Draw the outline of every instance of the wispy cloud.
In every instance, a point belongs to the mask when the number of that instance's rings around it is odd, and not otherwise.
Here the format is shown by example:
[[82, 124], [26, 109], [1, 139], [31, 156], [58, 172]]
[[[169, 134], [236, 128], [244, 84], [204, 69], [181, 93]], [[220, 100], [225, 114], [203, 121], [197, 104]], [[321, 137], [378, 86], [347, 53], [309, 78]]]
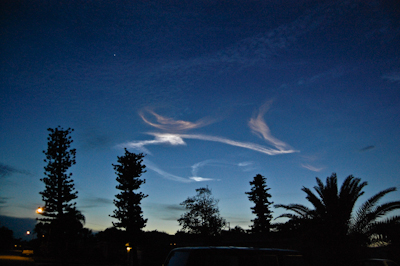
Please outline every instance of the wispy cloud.
[[307, 85], [318, 82], [328, 80], [334, 79], [339, 77], [342, 76], [352, 70], [346, 68], [342, 66], [338, 66], [322, 72], [315, 75], [311, 77], [305, 77], [300, 79], [297, 83], [299, 85]]
[[83, 127], [83, 131], [81, 135], [80, 143], [82, 143], [82, 148], [86, 150], [98, 150], [104, 148], [109, 147], [110, 142], [111, 138], [106, 134], [102, 132], [95, 126], [90, 125], [91, 122], [85, 121], [85, 124], [81, 126]]
[[0, 205], [2, 205], [6, 204], [9, 198], [7, 197], [1, 197], [0, 195]]
[[284, 151], [289, 151], [293, 152], [295, 151], [291, 150], [287, 144], [272, 136], [271, 132], [264, 119], [264, 117], [265, 113], [269, 110], [271, 103], [272, 105], [272, 100], [268, 101], [263, 105], [259, 108], [259, 110], [258, 114], [251, 118], [248, 124], [252, 131], [252, 132], [261, 137], [268, 142], [274, 146], [280, 151], [284, 153], [286, 152]]
[[[205, 53], [200, 56], [191, 58], [187, 60], [173, 60], [157, 66], [146, 73], [141, 73], [138, 79], [144, 81], [149, 80], [163, 82], [163, 85], [171, 80], [171, 76], [178, 76], [180, 81], [195, 71], [197, 77], [202, 77], [203, 72], [207, 72], [211, 68], [218, 69], [218, 72], [223, 73], [231, 70], [234, 65], [236, 69], [249, 67], [259, 63], [266, 64], [276, 68], [276, 63], [272, 63], [272, 58], [287, 50], [292, 48], [303, 36], [317, 29], [322, 28], [338, 20], [346, 14], [352, 12], [357, 6], [353, 4], [340, 2], [331, 3], [326, 2], [317, 5], [290, 22], [269, 30], [238, 41], [216, 52]], [[148, 85], [147, 83], [142, 85]]]
[[383, 75], [382, 78], [391, 81], [389, 82], [400, 83], [400, 71], [393, 71], [393, 72]]
[[197, 182], [211, 181], [215, 181], [215, 179], [209, 178], [201, 177], [197, 175], [197, 169], [193, 175], [193, 165], [192, 168], [192, 176], [186, 178], [171, 174], [161, 169], [151, 162], [147, 160], [146, 159], [146, 164], [147, 168], [157, 173], [163, 177], [163, 178], [184, 183]]
[[195, 176], [191, 177], [189, 179], [197, 182], [212, 181], [216, 180], [211, 178], [206, 178]]
[[246, 172], [251, 171], [256, 169], [256, 167], [255, 167], [253, 162], [247, 161], [248, 162], [244, 162], [238, 163], [238, 167], [241, 167], [242, 169], [242, 171]]
[[375, 148], [375, 146], [374, 145], [370, 145], [368, 146], [367, 146], [359, 150], [360, 152], [364, 152], [369, 151]]
[[152, 140], [133, 141], [121, 144], [117, 146], [120, 147], [124, 147], [136, 149], [151, 154], [149, 150], [145, 148], [145, 146], [150, 145], [156, 145], [163, 144], [175, 146], [180, 145], [186, 145], [186, 144], [180, 136], [176, 134], [171, 134], [147, 133], [150, 135], [154, 135], [156, 139]]
[[241, 170], [246, 171], [248, 171], [254, 169], [254, 163], [252, 162], [247, 162], [235, 163], [218, 160], [212, 159], [208, 159], [210, 160], [205, 160], [192, 165], [192, 174], [193, 178], [191, 178], [199, 181], [203, 181], [218, 180], [219, 182], [219, 179], [204, 178], [199, 178], [199, 170], [204, 167], [209, 166], [215, 166], [219, 167], [224, 166], [224, 167], [228, 166], [230, 167], [234, 166], [244, 168]]
[[207, 165], [214, 162], [214, 160], [204, 160], [206, 161], [199, 162], [193, 165], [192, 166], [192, 174], [193, 176], [197, 176], [198, 174], [199, 169], [205, 166], [206, 165]]
[[169, 211], [177, 211], [182, 212], [180, 211], [184, 210], [186, 209], [182, 206], [177, 204], [172, 204], [164, 205], [163, 203], [162, 208], [163, 209], [165, 209]]
[[202, 127], [210, 124], [214, 122], [214, 120], [208, 118], [204, 118], [199, 120], [196, 122], [192, 122], [180, 120], [173, 120], [172, 118], [168, 118], [160, 115], [149, 109], [145, 109], [147, 112], [154, 116], [157, 121], [157, 123], [152, 122], [145, 117], [144, 111], [141, 111], [139, 114], [141, 118], [142, 118], [144, 122], [156, 128], [160, 129], [174, 132], [188, 130]]
[[[202, 80], [210, 75], [219, 75], [233, 71], [237, 72], [252, 66], [261, 64], [265, 67], [274, 69], [279, 68], [286, 68], [288, 63], [278, 64], [275, 59], [291, 50], [297, 50], [296, 46], [299, 40], [316, 30], [326, 28], [357, 8], [356, 4], [345, 1], [325, 1], [315, 5], [291, 20], [274, 28], [269, 28], [265, 31], [259, 31], [255, 34], [243, 39], [237, 39], [223, 47], [216, 50], [207, 49], [200, 53], [189, 57], [173, 57], [162, 58], [140, 69], [124, 68], [119, 72], [120, 80], [133, 80], [132, 86], [126, 86], [122, 93], [126, 94], [131, 93], [132, 87], [135, 88], [135, 93], [142, 99], [139, 104], [145, 106], [149, 104], [165, 102], [166, 97], [182, 104], [189, 105], [182, 92], [190, 92], [198, 80]], [[99, 70], [99, 79], [105, 70]]]
[[185, 208], [179, 204], [165, 204], [161, 203], [147, 202], [148, 203], [144, 203], [144, 206], [148, 212], [154, 214], [152, 215], [157, 217], [161, 220], [170, 221], [176, 221], [185, 210]]
[[5, 164], [1, 163], [0, 164], [0, 178], [4, 178], [10, 176], [14, 174], [19, 174], [30, 175], [30, 173], [29, 172], [25, 170], [21, 170]]
[[239, 168], [240, 167], [244, 167], [249, 166], [253, 164], [252, 162], [240, 162], [242, 163], [238, 163]]
[[183, 139], [195, 139], [207, 141], [218, 142], [233, 146], [249, 149], [269, 155], [287, 154], [296, 152], [298, 151], [290, 149], [286, 150], [279, 150], [271, 148], [266, 147], [258, 144], [247, 142], [242, 142], [236, 141], [221, 137], [207, 135], [197, 134], [168, 134], [165, 136], [161, 133], [149, 133], [152, 135], [163, 138], [167, 138], [172, 137], [173, 139], [178, 138], [184, 142]]
[[113, 200], [111, 199], [100, 197], [92, 197], [90, 198], [85, 198], [83, 199], [83, 203], [80, 207], [84, 209], [100, 207], [107, 205], [111, 205], [113, 204]]
[[[156, 118], [157, 123], [151, 122], [141, 112], [140, 115], [145, 123], [154, 127], [168, 132], [169, 133], [151, 132], [146, 133], [155, 137], [153, 140], [130, 141], [117, 146], [122, 147], [137, 149], [151, 154], [145, 147], [149, 145], [169, 145], [173, 146], [186, 145], [185, 139], [195, 139], [199, 140], [223, 143], [229, 145], [252, 150], [269, 155], [273, 155], [293, 153], [298, 151], [291, 148], [285, 143], [273, 137], [263, 118], [272, 102], [268, 102], [260, 108], [258, 115], [250, 119], [249, 125], [252, 131], [268, 142], [272, 144], [275, 148], [268, 147], [254, 143], [237, 141], [222, 137], [200, 134], [170, 133], [175, 132], [193, 129], [201, 127], [211, 123], [212, 119], [203, 119], [195, 123], [179, 120], [174, 120], [160, 115], [151, 110], [146, 110]], [[214, 164], [216, 160], [207, 160], [197, 163], [192, 166], [192, 175], [187, 178], [174, 175], [166, 172], [160, 169], [152, 163], [147, 163], [147, 167], [167, 179], [182, 182], [190, 182], [194, 181], [199, 182], [215, 180], [214, 179], [200, 176], [197, 171], [205, 165]], [[237, 165], [249, 169], [250, 161]]]
[[192, 177], [189, 178], [191, 179], [198, 182], [209, 181], [219, 181], [219, 179], [208, 178], [200, 177], [198, 172], [200, 171], [198, 170], [206, 166], [216, 166], [227, 165], [227, 163], [216, 160], [210, 159], [209, 160], [205, 160], [192, 165]]
[[[247, 142], [241, 142], [222, 137], [208, 135], [198, 134], [161, 133], [155, 132], [146, 133], [155, 137], [155, 139], [151, 140], [133, 141], [121, 144], [118, 146], [138, 149], [150, 153], [144, 146], [151, 145], [160, 145], [160, 144], [176, 146], [181, 145], [186, 145], [185, 139], [196, 139], [206, 141], [218, 142], [233, 146], [249, 149], [269, 155], [273, 155], [293, 153], [298, 151], [291, 148], [285, 143], [272, 136], [269, 128], [266, 124], [263, 117], [270, 107], [271, 101], [269, 101], [261, 107], [257, 115], [249, 120], [249, 125], [252, 131], [274, 146], [276, 147], [276, 149], [263, 146], [258, 144]], [[142, 114], [141, 117], [146, 123], [160, 129], [166, 130], [174, 132], [184, 130], [198, 128], [207, 124], [206, 122], [200, 122], [194, 123], [178, 120], [178, 121], [161, 116], [152, 111], [150, 112], [156, 117], [160, 124], [150, 123]]]
[[311, 171], [318, 172], [319, 172], [325, 168], [319, 167], [321, 168], [318, 168], [308, 164], [301, 164], [302, 167], [307, 169]]
[[186, 183], [192, 182], [190, 179], [181, 177], [176, 175], [174, 175], [160, 169], [155, 165], [147, 160], [146, 161], [146, 167], [151, 170], [157, 173], [163, 177], [163, 178], [175, 181]]

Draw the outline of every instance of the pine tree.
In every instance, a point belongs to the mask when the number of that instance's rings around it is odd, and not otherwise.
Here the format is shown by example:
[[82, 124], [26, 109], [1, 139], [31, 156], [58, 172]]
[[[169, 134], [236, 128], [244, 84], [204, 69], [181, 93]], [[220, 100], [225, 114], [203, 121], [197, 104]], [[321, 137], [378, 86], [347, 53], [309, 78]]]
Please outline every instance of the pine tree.
[[249, 182], [252, 187], [250, 192], [245, 192], [248, 196], [249, 200], [255, 203], [255, 206], [250, 209], [252, 209], [252, 213], [256, 215], [256, 218], [253, 220], [252, 230], [255, 233], [266, 233], [270, 232], [271, 223], [272, 217], [272, 212], [269, 207], [274, 203], [269, 201], [269, 199], [271, 196], [267, 191], [271, 189], [267, 187], [266, 182], [266, 178], [259, 174], [254, 177], [253, 181]]
[[70, 135], [74, 130], [70, 128], [65, 130], [59, 126], [56, 129], [48, 128], [49, 133], [47, 150], [42, 151], [47, 158], [43, 161], [47, 163], [44, 174], [46, 177], [40, 179], [45, 185], [45, 190], [40, 193], [45, 204], [43, 210], [40, 214], [46, 218], [38, 218], [39, 221], [50, 224], [49, 231], [51, 240], [62, 242], [67, 238], [71, 238], [72, 235], [77, 233], [83, 226], [85, 218], [76, 208], [76, 202], [73, 201], [78, 198], [76, 190], [75, 192], [74, 182], [72, 179], [72, 173], [68, 173], [69, 168], [76, 163], [75, 157], [76, 155], [76, 149], [71, 148], [72, 139]]
[[130, 262], [136, 264], [137, 262], [137, 256], [136, 247], [138, 239], [141, 233], [141, 229], [146, 225], [147, 220], [142, 217], [141, 200], [148, 196], [141, 192], [137, 193], [135, 191], [139, 189], [142, 184], [145, 183], [145, 179], [140, 179], [141, 175], [146, 172], [143, 162], [144, 155], [141, 153], [137, 154], [129, 152], [125, 147], [125, 155], [117, 157], [118, 164], [112, 164], [114, 168], [117, 177], [116, 179], [119, 184], [115, 187], [122, 192], [115, 196], [114, 203], [116, 208], [110, 216], [117, 219], [119, 222], [113, 222], [114, 227], [119, 228], [124, 228], [126, 231], [129, 243], [133, 249], [130, 253]]

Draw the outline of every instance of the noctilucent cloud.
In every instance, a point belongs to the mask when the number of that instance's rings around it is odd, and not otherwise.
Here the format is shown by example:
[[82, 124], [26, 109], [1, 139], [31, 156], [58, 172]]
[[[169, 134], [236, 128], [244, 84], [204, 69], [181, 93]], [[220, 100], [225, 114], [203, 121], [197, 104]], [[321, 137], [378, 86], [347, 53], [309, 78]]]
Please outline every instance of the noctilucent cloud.
[[[249, 227], [254, 216], [249, 208], [253, 206], [244, 192], [250, 191], [250, 182], [257, 173], [265, 176], [274, 203], [286, 204], [293, 203], [308, 204], [300, 188], [316, 186], [315, 176], [323, 180], [334, 172], [338, 175], [339, 185], [350, 173], [369, 183], [359, 203], [381, 190], [400, 185], [400, 7], [399, 1], [252, 1], [244, 0], [222, 1], [21, 1], [1, 1], [0, 138], [0, 214], [9, 217], [36, 218], [35, 208], [43, 205], [39, 192], [44, 190], [43, 177], [44, 151], [47, 147], [48, 127], [74, 128], [72, 147], [77, 149], [77, 164], [70, 168], [78, 192], [77, 207], [86, 217], [86, 227], [100, 231], [112, 226], [113, 198], [118, 193], [113, 166], [126, 147], [130, 152], [145, 153], [146, 172], [142, 177], [147, 180], [140, 190], [149, 196], [142, 201], [143, 215], [148, 221], [145, 230], [158, 230], [173, 234], [180, 229], [177, 220], [184, 211], [179, 203], [194, 195], [196, 188], [208, 186], [219, 203], [220, 214], [233, 226]], [[386, 200], [398, 199], [400, 194], [395, 191]], [[282, 210], [272, 208], [274, 217], [278, 217]]]

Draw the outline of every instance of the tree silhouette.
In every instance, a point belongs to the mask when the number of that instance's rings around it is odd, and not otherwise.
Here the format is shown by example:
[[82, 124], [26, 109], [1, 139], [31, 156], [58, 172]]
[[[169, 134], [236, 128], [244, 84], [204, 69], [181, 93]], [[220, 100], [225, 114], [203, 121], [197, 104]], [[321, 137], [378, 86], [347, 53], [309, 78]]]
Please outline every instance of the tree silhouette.
[[352, 218], [349, 227], [348, 233], [358, 242], [362, 244], [371, 244], [382, 240], [387, 242], [394, 241], [398, 241], [398, 237], [392, 238], [392, 232], [399, 228], [400, 220], [400, 216], [398, 215], [381, 219], [387, 215], [390, 212], [400, 209], [400, 201], [395, 201], [389, 202], [379, 205], [377, 205], [382, 198], [389, 193], [396, 191], [396, 187], [392, 187], [381, 191], [370, 198], [360, 207]]
[[119, 228], [125, 228], [129, 242], [133, 250], [129, 253], [133, 255], [131, 258], [131, 263], [137, 263], [137, 258], [136, 245], [142, 229], [146, 224], [147, 220], [142, 217], [141, 200], [148, 196], [141, 192], [137, 193], [135, 191], [139, 189], [142, 184], [145, 183], [145, 179], [140, 179], [141, 175], [146, 172], [143, 162], [144, 155], [142, 153], [138, 154], [132, 153], [125, 148], [125, 154], [122, 156], [118, 156], [118, 164], [112, 164], [114, 168], [117, 177], [116, 179], [119, 184], [115, 187], [122, 192], [115, 196], [114, 204], [116, 208], [110, 216], [117, 219], [119, 222], [113, 222], [114, 227]]
[[181, 225], [183, 231], [194, 234], [200, 234], [204, 236], [214, 236], [219, 235], [222, 229], [226, 225], [226, 221], [220, 216], [218, 206], [218, 200], [214, 199], [211, 195], [211, 190], [207, 187], [203, 188], [196, 189], [197, 195], [193, 197], [189, 197], [184, 201], [180, 205], [184, 206], [187, 211], [178, 219], [179, 225]]
[[[361, 190], [368, 184], [351, 175], [346, 178], [339, 191], [337, 184], [337, 177], [334, 172], [330, 177], [327, 177], [325, 186], [319, 178], [316, 179], [318, 185], [314, 187], [317, 195], [312, 192], [309, 188], [303, 187], [302, 190], [307, 194], [306, 199], [312, 204], [313, 208], [309, 208], [300, 204], [290, 204], [288, 205], [278, 204], [274, 206], [278, 208], [283, 208], [294, 213], [285, 213], [278, 217], [285, 217], [291, 219], [287, 222], [303, 231], [308, 230], [308, 237], [313, 237], [318, 243], [343, 252], [350, 245], [354, 248], [370, 244], [378, 239], [377, 236], [385, 236], [385, 229], [396, 224], [400, 221], [400, 216], [387, 217], [383, 219], [389, 212], [400, 209], [400, 201], [395, 201], [377, 205], [379, 200], [387, 194], [391, 192], [396, 191], [396, 187], [389, 188], [378, 193], [369, 199], [354, 213], [354, 207], [357, 200], [365, 192]], [[336, 256], [334, 252], [331, 252], [332, 256]]]
[[72, 178], [72, 173], [67, 173], [69, 168], [76, 163], [75, 159], [76, 149], [71, 149], [72, 140], [70, 135], [74, 130], [70, 128], [65, 130], [59, 126], [56, 129], [48, 128], [49, 133], [47, 150], [43, 151], [46, 156], [45, 162], [47, 163], [44, 173], [46, 177], [40, 179], [45, 185], [45, 191], [39, 192], [42, 196], [42, 199], [45, 203], [43, 210], [40, 214], [46, 218], [37, 218], [44, 223], [50, 223], [49, 232], [51, 231], [50, 240], [62, 243], [66, 242], [66, 237], [71, 235], [72, 229], [80, 230], [83, 227], [84, 217], [76, 208], [76, 202], [73, 201], [77, 198], [77, 191], [75, 191], [74, 184]]
[[0, 240], [1, 238], [0, 245], [0, 251], [5, 250], [10, 250], [13, 246], [14, 239], [13, 235], [13, 231], [4, 226], [1, 226], [0, 229]]
[[274, 203], [269, 201], [269, 199], [271, 196], [267, 191], [271, 189], [267, 187], [266, 182], [266, 178], [259, 174], [254, 177], [253, 181], [249, 182], [252, 187], [250, 192], [245, 192], [245, 194], [249, 195], [248, 197], [250, 201], [254, 202], [255, 206], [251, 207], [252, 213], [256, 215], [256, 218], [253, 220], [252, 230], [255, 233], [269, 233], [271, 225], [270, 223], [272, 219], [272, 212], [269, 207]]

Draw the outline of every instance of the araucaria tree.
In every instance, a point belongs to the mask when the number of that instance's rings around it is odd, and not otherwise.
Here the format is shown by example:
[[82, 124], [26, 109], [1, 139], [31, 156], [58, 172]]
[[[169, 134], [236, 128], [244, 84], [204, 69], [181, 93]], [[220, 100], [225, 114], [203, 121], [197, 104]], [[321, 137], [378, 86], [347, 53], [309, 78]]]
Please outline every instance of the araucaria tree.
[[45, 190], [40, 193], [45, 204], [41, 215], [45, 217], [38, 220], [50, 225], [49, 230], [51, 240], [60, 242], [70, 238], [82, 229], [85, 218], [76, 208], [77, 191], [75, 191], [74, 182], [72, 179], [72, 173], [68, 173], [69, 168], [77, 162], [75, 161], [76, 149], [71, 148], [72, 139], [70, 135], [74, 130], [70, 128], [65, 130], [59, 126], [55, 129], [49, 128], [48, 146], [47, 150], [43, 151], [46, 157], [44, 161], [48, 164], [44, 167], [45, 171], [44, 173], [45, 177], [40, 180], [45, 183]]
[[211, 196], [211, 190], [208, 187], [196, 189], [197, 195], [193, 197], [189, 197], [179, 205], [185, 206], [183, 207], [188, 211], [182, 215], [178, 220], [179, 223], [182, 227], [183, 231], [194, 234], [200, 234], [204, 236], [214, 236], [220, 234], [222, 228], [226, 225], [226, 221], [219, 214], [218, 201]]
[[114, 227], [119, 228], [124, 228], [126, 231], [129, 243], [134, 248], [133, 253], [133, 261], [137, 260], [135, 250], [138, 238], [141, 232], [141, 230], [146, 224], [147, 220], [142, 217], [141, 200], [149, 196], [140, 192], [136, 192], [145, 181], [145, 179], [139, 179], [145, 171], [145, 166], [143, 162], [144, 155], [141, 153], [137, 154], [129, 152], [125, 147], [125, 154], [122, 156], [118, 156], [117, 164], [113, 164], [114, 169], [117, 176], [116, 179], [119, 184], [115, 187], [121, 192], [115, 196], [114, 203], [116, 208], [110, 216], [117, 219], [119, 222], [113, 222]]
[[272, 212], [269, 207], [274, 203], [269, 201], [269, 199], [272, 196], [267, 191], [271, 189], [267, 187], [266, 182], [266, 178], [259, 174], [254, 177], [253, 181], [249, 182], [252, 187], [250, 192], [244, 192], [247, 194], [250, 201], [254, 202], [254, 207], [252, 207], [252, 213], [256, 215], [256, 217], [253, 221], [252, 229], [253, 233], [266, 233], [270, 232], [271, 223], [272, 217]]

